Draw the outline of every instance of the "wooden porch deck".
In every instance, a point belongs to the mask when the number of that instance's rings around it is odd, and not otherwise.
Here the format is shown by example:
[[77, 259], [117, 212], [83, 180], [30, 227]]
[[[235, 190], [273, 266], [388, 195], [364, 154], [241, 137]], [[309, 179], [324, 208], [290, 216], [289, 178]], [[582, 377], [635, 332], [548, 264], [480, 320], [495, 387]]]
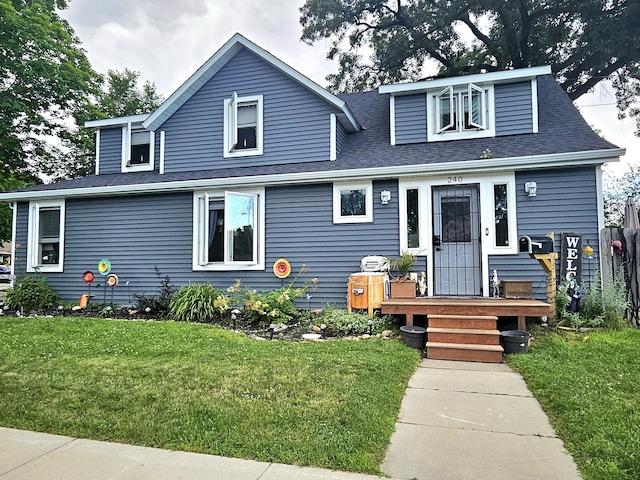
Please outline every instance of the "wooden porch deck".
[[549, 317], [551, 313], [551, 304], [532, 299], [480, 298], [472, 298], [420, 297], [415, 298], [391, 298], [382, 302], [381, 307], [382, 314], [399, 314], [406, 315], [406, 325], [413, 325], [413, 315], [472, 315], [506, 317], [518, 317], [518, 330], [526, 330], [526, 317]]

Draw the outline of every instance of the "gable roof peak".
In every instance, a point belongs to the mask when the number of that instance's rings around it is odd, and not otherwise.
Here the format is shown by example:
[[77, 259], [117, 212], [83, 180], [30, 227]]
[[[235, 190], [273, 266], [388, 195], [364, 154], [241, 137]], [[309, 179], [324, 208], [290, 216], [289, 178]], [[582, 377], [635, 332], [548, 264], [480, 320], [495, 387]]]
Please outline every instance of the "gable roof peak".
[[259, 46], [237, 32], [193, 74], [157, 109], [144, 121], [143, 126], [148, 129], [155, 130], [160, 126], [241, 50], [245, 48], [286, 75], [340, 110], [339, 119], [345, 128], [349, 131], [357, 131], [363, 129], [345, 102]]

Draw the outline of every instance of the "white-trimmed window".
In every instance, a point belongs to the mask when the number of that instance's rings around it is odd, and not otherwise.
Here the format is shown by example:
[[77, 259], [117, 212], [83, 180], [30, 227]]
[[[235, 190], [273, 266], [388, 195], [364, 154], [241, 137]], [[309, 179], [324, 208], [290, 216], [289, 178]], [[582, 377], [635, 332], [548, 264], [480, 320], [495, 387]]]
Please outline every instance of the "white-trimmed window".
[[224, 100], [224, 157], [261, 155], [263, 151], [263, 95], [239, 97], [235, 91], [230, 98]]
[[154, 168], [154, 155], [155, 139], [154, 132], [145, 129], [140, 125], [129, 123], [122, 128], [122, 172], [147, 171], [152, 171]]
[[333, 186], [333, 223], [361, 223], [373, 221], [373, 194], [371, 181], [362, 183], [335, 183]]
[[466, 138], [481, 138], [495, 136], [494, 117], [493, 86], [484, 88], [471, 83], [464, 86], [456, 87], [449, 86], [437, 92], [427, 95], [427, 106], [430, 116], [428, 131], [428, 141], [435, 141], [452, 140]]
[[193, 270], [255, 270], [264, 268], [264, 189], [246, 191], [223, 191], [201, 192], [194, 194], [193, 257]]
[[27, 272], [33, 272], [37, 270], [44, 272], [63, 272], [64, 244], [65, 202], [61, 201], [54, 201], [30, 202], [29, 207], [27, 261]]

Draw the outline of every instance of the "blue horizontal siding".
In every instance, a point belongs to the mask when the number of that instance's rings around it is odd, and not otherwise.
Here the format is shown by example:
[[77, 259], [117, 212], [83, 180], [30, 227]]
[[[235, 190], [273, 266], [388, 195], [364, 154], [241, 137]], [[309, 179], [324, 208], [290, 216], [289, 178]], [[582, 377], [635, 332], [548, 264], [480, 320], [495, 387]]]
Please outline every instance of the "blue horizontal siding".
[[[160, 129], [166, 131], [165, 154], [165, 172], [170, 172], [304, 162], [328, 160], [330, 151], [330, 113], [338, 113], [337, 109], [244, 48], [164, 123]], [[239, 96], [263, 95], [264, 154], [259, 156], [223, 158], [223, 101], [231, 96], [235, 90]]]
[[496, 85], [494, 90], [495, 108], [496, 136], [517, 134], [532, 133], [533, 129], [532, 101], [531, 82], [517, 82], [519, 83], [504, 84]]
[[[266, 267], [264, 271], [194, 272], [192, 266], [193, 195], [189, 193], [66, 200], [66, 214], [64, 272], [47, 274], [50, 284], [63, 299], [76, 300], [88, 290], [81, 278], [86, 269], [96, 272], [96, 283], [91, 292], [96, 295], [95, 301], [102, 302], [103, 289], [95, 286], [103, 283], [103, 277], [97, 274], [97, 263], [105, 257], [111, 261], [113, 274], [118, 275], [120, 284], [114, 291], [114, 303], [127, 304], [134, 302], [134, 294], [156, 295], [161, 280], [155, 275], [155, 266], [177, 286], [193, 282], [209, 282], [224, 289], [240, 278], [245, 286], [260, 290], [280, 287], [282, 281], [273, 276], [272, 265], [280, 256], [289, 259], [294, 275], [305, 265], [311, 269], [299, 281], [318, 277], [317, 290], [311, 292], [312, 300], [301, 305], [319, 308], [327, 305], [346, 306], [348, 274], [359, 271], [361, 257], [372, 254], [397, 255], [399, 250], [398, 227], [397, 181], [374, 182], [374, 199], [380, 197], [381, 190], [392, 190], [392, 199], [388, 206], [374, 201], [374, 222], [369, 224], [333, 224], [332, 184], [267, 188], [266, 193], [266, 236], [265, 255]], [[24, 271], [26, 260], [28, 209], [26, 203], [19, 206], [17, 240], [21, 245], [16, 254], [16, 265]], [[110, 290], [106, 300], [111, 301]]]
[[99, 174], [121, 173], [122, 155], [122, 127], [115, 128], [101, 129], [100, 132], [100, 142], [99, 149], [100, 155]]
[[[599, 253], [596, 184], [596, 167], [583, 167], [572, 169], [549, 169], [544, 171], [516, 172], [517, 210], [517, 225], [518, 235], [544, 236], [549, 232], [555, 232], [555, 252], [560, 252], [561, 232], [583, 232], [583, 245], [590, 244], [594, 249], [594, 254], [591, 260], [583, 259], [583, 280], [586, 284], [598, 267]], [[526, 253], [512, 256], [489, 256], [490, 270], [498, 269], [500, 279], [532, 279], [534, 288], [534, 296], [542, 300], [546, 300], [546, 275], [537, 260], [530, 258]], [[528, 181], [534, 181], [538, 184], [537, 197], [528, 197], [524, 190], [524, 184]]]
[[396, 145], [427, 142], [427, 125], [426, 96], [423, 94], [419, 95], [395, 96], [395, 125]]

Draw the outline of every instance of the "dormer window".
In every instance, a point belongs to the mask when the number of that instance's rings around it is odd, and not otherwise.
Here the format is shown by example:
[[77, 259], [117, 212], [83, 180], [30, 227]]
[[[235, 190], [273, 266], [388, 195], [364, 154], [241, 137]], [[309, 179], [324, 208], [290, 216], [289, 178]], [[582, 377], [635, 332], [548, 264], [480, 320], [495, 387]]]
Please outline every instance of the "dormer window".
[[428, 125], [428, 141], [440, 141], [467, 138], [477, 138], [495, 136], [493, 105], [493, 87], [481, 87], [471, 83], [463, 86], [449, 86], [435, 93], [427, 95], [428, 109], [431, 113]]
[[235, 91], [230, 98], [224, 100], [224, 157], [228, 157], [261, 155], [263, 152], [263, 109], [262, 105], [263, 99], [262, 95], [247, 97], [239, 97]]
[[154, 132], [145, 129], [139, 125], [129, 123], [123, 127], [122, 167], [121, 172], [144, 171], [152, 171], [154, 168]]

